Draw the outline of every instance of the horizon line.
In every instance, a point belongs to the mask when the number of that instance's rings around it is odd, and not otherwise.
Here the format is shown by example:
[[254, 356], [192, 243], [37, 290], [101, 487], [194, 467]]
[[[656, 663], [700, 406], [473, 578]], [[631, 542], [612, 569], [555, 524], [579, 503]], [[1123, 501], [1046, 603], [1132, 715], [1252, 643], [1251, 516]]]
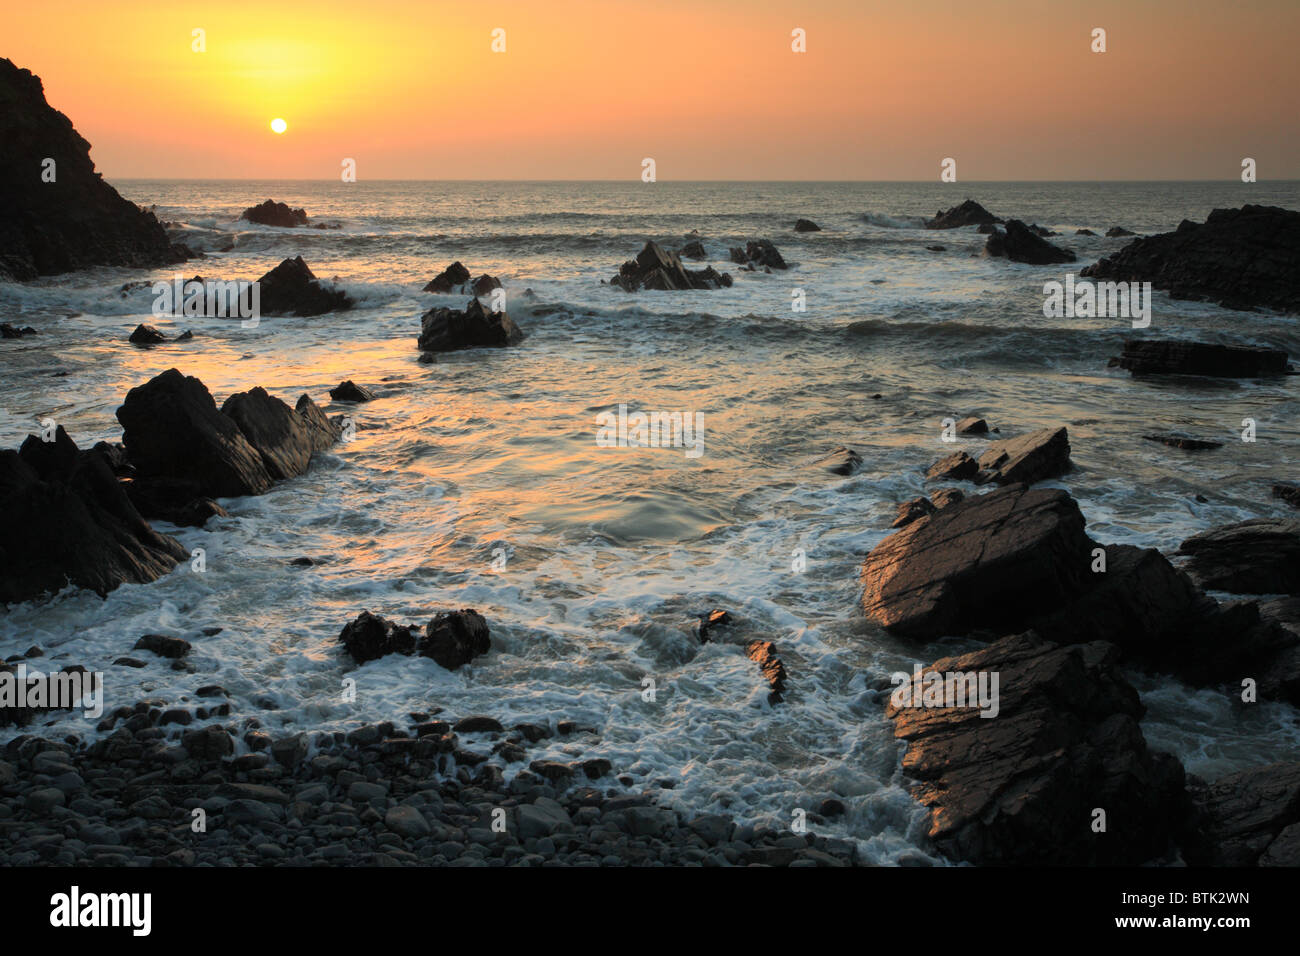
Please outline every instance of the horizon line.
[[[115, 181], [162, 182], [338, 182], [342, 185], [355, 185], [359, 182], [373, 183], [414, 182], [442, 183], [447, 182], [511, 183], [623, 183], [634, 185], [685, 184], [902, 184], [914, 185], [935, 184], [933, 180], [882, 179], [690, 179], [668, 180], [645, 183], [637, 179], [592, 179], [576, 178], [554, 179], [498, 178], [489, 179], [449, 177], [445, 178], [373, 178], [345, 184], [336, 177], [317, 178], [309, 177], [204, 177], [126, 176], [113, 177]], [[1100, 178], [1096, 179], [1022, 179], [968, 180], [957, 183], [936, 183], [943, 187], [953, 187], [965, 184], [976, 185], [1017, 184], [1021, 183], [1074, 185], [1109, 183], [1215, 183], [1227, 185], [1238, 183], [1238, 179], [1119, 179]], [[1261, 180], [1240, 185], [1281, 184], [1300, 184], [1300, 178], [1289, 179]]]

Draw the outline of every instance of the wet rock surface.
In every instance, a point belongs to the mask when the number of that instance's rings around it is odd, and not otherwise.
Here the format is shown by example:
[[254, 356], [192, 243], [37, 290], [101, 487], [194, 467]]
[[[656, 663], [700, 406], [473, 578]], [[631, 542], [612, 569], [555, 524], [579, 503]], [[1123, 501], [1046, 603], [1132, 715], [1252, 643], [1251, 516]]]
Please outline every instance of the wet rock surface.
[[1182, 375], [1249, 378], [1287, 374], [1291, 369], [1286, 351], [1253, 347], [1226, 346], [1214, 344], [1167, 340], [1126, 340], [1122, 355], [1111, 360], [1111, 365], [1128, 370], [1135, 375]]

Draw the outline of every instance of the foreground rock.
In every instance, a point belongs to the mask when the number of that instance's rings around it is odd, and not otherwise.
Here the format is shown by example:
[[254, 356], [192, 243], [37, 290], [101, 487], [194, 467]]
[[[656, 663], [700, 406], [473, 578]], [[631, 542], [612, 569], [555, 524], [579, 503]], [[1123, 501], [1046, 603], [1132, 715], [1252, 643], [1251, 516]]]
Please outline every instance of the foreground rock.
[[1110, 365], [1128, 370], [1135, 375], [1174, 374], [1219, 377], [1261, 377], [1287, 374], [1291, 369], [1286, 352], [1263, 348], [1227, 346], [1205, 343], [1165, 340], [1125, 340], [1122, 356], [1111, 360]]
[[1191, 863], [1221, 866], [1300, 866], [1300, 762], [1280, 763], [1228, 775], [1209, 785], [1194, 786], [1191, 791], [1194, 804], [1201, 815], [1202, 839], [1188, 849], [1187, 858]]
[[423, 352], [446, 352], [472, 348], [491, 347], [498, 348], [518, 344], [525, 335], [505, 312], [491, 312], [475, 297], [463, 311], [442, 307], [431, 309], [422, 316], [418, 347]]
[[1168, 291], [1172, 298], [1214, 301], [1229, 308], [1246, 309], [1261, 307], [1292, 313], [1300, 311], [1300, 211], [1248, 204], [1239, 209], [1215, 209], [1203, 225], [1184, 220], [1175, 231], [1134, 240], [1118, 252], [1082, 270], [1081, 276], [1101, 279], [1152, 282], [1154, 288]]
[[[146, 267], [185, 261], [187, 250], [173, 246], [157, 218], [120, 196], [95, 170], [89, 155], [90, 144], [78, 134], [67, 117], [47, 105], [40, 78], [0, 57], [0, 162], [0, 279], [27, 280], [96, 265]], [[55, 161], [53, 181], [43, 181], [49, 158]]]
[[[1143, 711], [1136, 692], [1119, 673], [1115, 649], [1103, 642], [1061, 647], [1029, 633], [1003, 639], [977, 652], [936, 661], [923, 673], [938, 674], [941, 688], [948, 673], [998, 674], [997, 712], [993, 720], [981, 716], [980, 706], [917, 706], [934, 677], [903, 686], [911, 696], [894, 695], [886, 713], [895, 723], [895, 735], [909, 743], [902, 770], [919, 782], [914, 794], [931, 812], [929, 836], [940, 850], [954, 860], [990, 865], [1134, 865], [1163, 858], [1172, 850], [1188, 812], [1182, 765], [1170, 755], [1149, 752], [1138, 723]], [[1106, 832], [1092, 831], [1095, 808], [1106, 811]]]
[[1203, 588], [1241, 594], [1300, 594], [1300, 519], [1259, 518], [1218, 528], [1195, 535], [1181, 542], [1179, 553], [1189, 557], [1188, 572]]
[[416, 653], [430, 658], [446, 669], [455, 670], [491, 649], [488, 624], [476, 610], [464, 609], [458, 611], [440, 612], [426, 625], [421, 635], [417, 626], [402, 626], [365, 611], [341, 630], [339, 639], [348, 654], [359, 664], [395, 653], [406, 655]]
[[291, 209], [287, 204], [269, 199], [261, 204], [245, 209], [241, 215], [240, 219], [264, 225], [289, 228], [307, 225], [308, 217], [304, 209]]
[[129, 500], [102, 451], [81, 451], [60, 425], [51, 443], [30, 435], [18, 452], [0, 451], [0, 604], [25, 601], [59, 591], [69, 583], [105, 595], [124, 583], [146, 583], [159, 578], [188, 556], [188, 551], [173, 538], [153, 531]]
[[1004, 232], [995, 231], [990, 234], [984, 248], [984, 256], [1006, 258], [1013, 261], [1035, 265], [1075, 262], [1076, 257], [1074, 253], [1049, 243], [1018, 219], [1007, 221]]
[[968, 198], [961, 204], [945, 211], [940, 209], [933, 219], [925, 223], [926, 229], [949, 229], [972, 225], [986, 225], [1001, 224], [1003, 220], [994, 216], [978, 203]]
[[316, 278], [301, 256], [291, 259], [286, 259], [259, 279], [261, 312], [265, 315], [291, 315], [304, 317], [351, 309], [354, 303], [344, 291], [327, 287]]
[[933, 464], [927, 472], [927, 480], [973, 480], [976, 484], [995, 483], [1005, 485], [1015, 483], [1031, 484], [1038, 481], [1063, 475], [1072, 468], [1067, 427], [1040, 429], [1025, 435], [992, 443], [976, 460], [963, 451], [955, 452]]
[[678, 255], [663, 249], [652, 241], [647, 243], [635, 259], [625, 262], [617, 275], [611, 280], [611, 284], [628, 292], [643, 290], [664, 291], [680, 291], [692, 289], [709, 290], [732, 286], [732, 277], [725, 273], [719, 273], [711, 267], [701, 270], [688, 270], [684, 268]]
[[745, 248], [730, 248], [730, 258], [732, 262], [739, 264], [752, 271], [761, 268], [768, 270], [785, 270], [789, 267], [771, 240], [762, 239], [748, 241]]

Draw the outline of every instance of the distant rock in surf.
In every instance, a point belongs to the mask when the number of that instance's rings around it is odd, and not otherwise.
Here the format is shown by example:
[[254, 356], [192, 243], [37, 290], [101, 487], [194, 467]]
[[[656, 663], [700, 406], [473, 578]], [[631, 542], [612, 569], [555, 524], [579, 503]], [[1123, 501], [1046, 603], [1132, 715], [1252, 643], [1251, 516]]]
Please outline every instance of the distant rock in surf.
[[185, 261], [186, 252], [173, 246], [157, 217], [122, 197], [96, 173], [89, 155], [90, 144], [77, 133], [70, 120], [47, 104], [40, 78], [0, 57], [0, 211], [0, 278], [27, 280], [96, 265], [150, 267]]
[[1136, 236], [1136, 233], [1122, 227], [1115, 226], [1108, 230], [1105, 234], [1107, 238], [1126, 237]]
[[1128, 370], [1135, 375], [1186, 375], [1216, 377], [1248, 378], [1284, 375], [1291, 371], [1287, 353], [1280, 350], [1252, 347], [1225, 346], [1216, 344], [1170, 340], [1125, 340], [1121, 357], [1111, 359], [1110, 365]]
[[845, 476], [852, 475], [863, 466], [863, 458], [854, 450], [845, 446], [839, 446], [823, 457], [816, 460], [814, 464], [834, 474]]
[[680, 249], [677, 254], [682, 258], [686, 258], [698, 261], [708, 259], [708, 253], [700, 240], [692, 240]]
[[1223, 447], [1221, 442], [1213, 441], [1180, 434], [1150, 434], [1142, 436], [1144, 440], [1160, 443], [1177, 449], [1193, 451], [1198, 450], [1211, 450]]
[[767, 269], [786, 270], [788, 266], [777, 248], [770, 240], [765, 239], [749, 240], [743, 249], [737, 247], [730, 249], [730, 260], [752, 271], [760, 267]]
[[416, 626], [402, 626], [365, 611], [344, 627], [338, 638], [353, 660], [360, 664], [395, 653], [406, 655], [417, 654], [430, 658], [447, 670], [455, 670], [491, 649], [490, 631], [484, 618], [474, 609], [440, 612], [426, 626], [422, 635]]
[[245, 209], [241, 214], [240, 219], [258, 224], [288, 228], [307, 225], [309, 220], [304, 209], [291, 209], [287, 204], [268, 199], [261, 204]]
[[418, 348], [424, 353], [445, 352], [472, 348], [489, 347], [499, 348], [517, 344], [525, 335], [505, 312], [490, 312], [478, 298], [472, 298], [464, 310], [441, 307], [428, 310], [421, 318], [421, 332], [418, 339]]
[[1082, 236], [1095, 237], [1097, 234], [1091, 230], [1086, 228], [1080, 228], [1075, 231], [1075, 235]]
[[1051, 244], [1019, 220], [1007, 221], [1004, 231], [993, 230], [984, 246], [984, 255], [991, 257], [1007, 258], [1013, 261], [1035, 265], [1040, 265], [1073, 262], [1076, 258], [1074, 253]]
[[358, 403], [374, 400], [376, 396], [371, 390], [363, 386], [357, 385], [350, 379], [329, 390], [330, 397], [336, 401], [344, 401]]
[[1114, 254], [1082, 270], [1081, 276], [1107, 280], [1150, 281], [1154, 288], [1167, 291], [1172, 298], [1211, 301], [1232, 309], [1267, 308], [1289, 313], [1300, 312], [1300, 211], [1248, 204], [1239, 209], [1215, 209], [1202, 225], [1184, 220], [1175, 231], [1136, 239]]
[[29, 326], [25, 327], [19, 327], [6, 322], [0, 324], [0, 338], [7, 339], [15, 339], [38, 334], [37, 330]]
[[934, 218], [925, 223], [926, 229], [949, 229], [972, 225], [984, 225], [1001, 224], [1003, 220], [993, 215], [977, 202], [968, 199], [959, 205], [946, 210], [939, 210]]
[[811, 220], [800, 218], [795, 222], [794, 231], [799, 233], [821, 231], [821, 227]]
[[635, 259], [625, 262], [616, 276], [611, 280], [611, 284], [628, 292], [644, 290], [659, 291], [679, 291], [693, 289], [706, 290], [732, 286], [731, 275], [716, 272], [712, 267], [701, 270], [688, 270], [684, 268], [678, 255], [663, 249], [655, 242], [649, 241]]
[[127, 339], [130, 343], [138, 345], [147, 345], [163, 343], [167, 341], [166, 336], [155, 327], [145, 324], [139, 324]]
[[265, 315], [291, 315], [304, 317], [351, 309], [355, 303], [344, 291], [326, 287], [314, 275], [301, 256], [290, 259], [287, 258], [259, 279], [261, 312]]

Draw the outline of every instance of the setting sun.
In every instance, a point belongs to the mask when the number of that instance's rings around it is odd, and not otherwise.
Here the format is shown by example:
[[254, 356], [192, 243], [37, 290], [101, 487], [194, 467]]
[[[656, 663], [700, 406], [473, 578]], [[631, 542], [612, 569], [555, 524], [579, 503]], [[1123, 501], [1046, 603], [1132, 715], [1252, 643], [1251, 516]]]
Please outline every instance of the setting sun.
[[276, 118], [271, 121], [270, 126], [273, 131], [278, 134], [283, 134], [287, 128], [287, 124], [285, 120], [281, 118]]

